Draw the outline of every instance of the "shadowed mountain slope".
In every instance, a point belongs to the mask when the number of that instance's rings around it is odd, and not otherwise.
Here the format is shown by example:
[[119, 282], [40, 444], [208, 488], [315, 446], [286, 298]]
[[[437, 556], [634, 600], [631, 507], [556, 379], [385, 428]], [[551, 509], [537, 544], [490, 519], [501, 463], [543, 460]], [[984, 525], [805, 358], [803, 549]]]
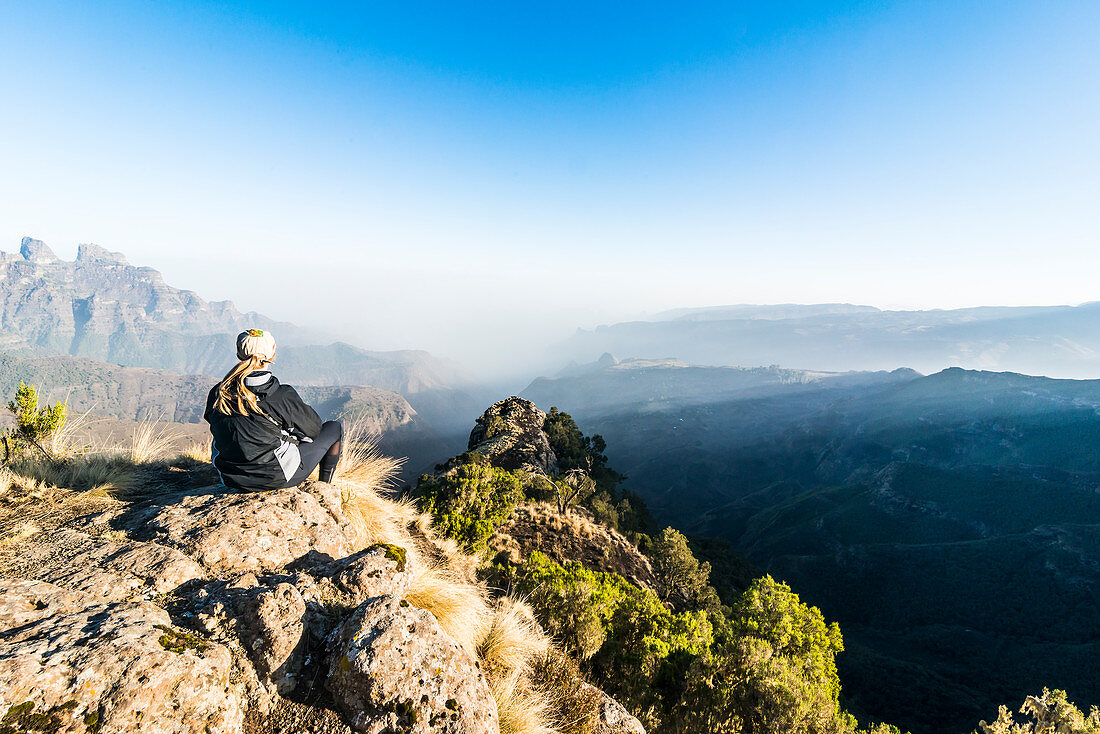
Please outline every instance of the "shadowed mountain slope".
[[710, 403], [689, 396], [646, 404], [633, 401], [634, 376], [604, 368], [598, 375], [606, 392], [622, 396], [623, 405], [590, 404], [593, 376], [542, 382], [539, 402], [572, 412], [607, 440], [609, 461], [628, 476], [627, 487], [642, 496], [659, 520], [700, 535], [725, 538], [761, 568], [786, 581], [843, 628], [848, 651], [837, 659], [849, 706], [860, 718], [887, 719], [917, 734], [969, 731], [976, 720], [995, 718], [998, 704], [1046, 686], [1066, 689], [1075, 700], [1100, 700], [1100, 603], [1100, 381], [1063, 380], [957, 369], [830, 390], [791, 383], [767, 393], [719, 394]]

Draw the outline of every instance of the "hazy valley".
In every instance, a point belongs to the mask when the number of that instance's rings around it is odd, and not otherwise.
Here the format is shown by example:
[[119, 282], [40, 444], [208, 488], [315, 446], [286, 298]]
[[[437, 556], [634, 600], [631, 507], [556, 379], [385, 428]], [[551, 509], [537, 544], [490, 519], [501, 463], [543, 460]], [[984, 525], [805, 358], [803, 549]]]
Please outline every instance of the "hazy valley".
[[[785, 582], [842, 628], [847, 650], [837, 658], [846, 706], [862, 720], [888, 721], [918, 734], [958, 732], [996, 714], [996, 706], [1047, 686], [1064, 688], [1074, 701], [1100, 701], [1100, 597], [1100, 381], [1056, 379], [945, 367], [953, 365], [1027, 365], [1036, 372], [1081, 375], [1100, 373], [1098, 306], [901, 313], [829, 304], [692, 310], [585, 332], [554, 348], [555, 376], [534, 378], [519, 394], [547, 412], [553, 405], [573, 415], [584, 434], [603, 436], [608, 464], [626, 476], [619, 489], [644, 501], [655, 520], [649, 534], [670, 525], [694, 537], [701, 554], [708, 538], [727, 541], [755, 568]], [[230, 364], [235, 331], [256, 324], [273, 330], [281, 340], [275, 370], [325, 416], [359, 421], [387, 453], [410, 458], [400, 480], [410, 484], [436, 464], [465, 450], [470, 426], [486, 405], [502, 397], [500, 386], [480, 384], [457, 366], [423, 351], [376, 352], [349, 345], [166, 285], [154, 269], [130, 266], [120, 254], [83, 245], [75, 262], [59, 261], [44, 244], [25, 238], [20, 255], [2, 255], [0, 390], [11, 396], [21, 380], [41, 386], [49, 398], [119, 423], [164, 420], [187, 426], [182, 435], [202, 437], [201, 414], [206, 392]], [[513, 534], [549, 552], [544, 528], [524, 528], [541, 510], [526, 509], [512, 519]]]

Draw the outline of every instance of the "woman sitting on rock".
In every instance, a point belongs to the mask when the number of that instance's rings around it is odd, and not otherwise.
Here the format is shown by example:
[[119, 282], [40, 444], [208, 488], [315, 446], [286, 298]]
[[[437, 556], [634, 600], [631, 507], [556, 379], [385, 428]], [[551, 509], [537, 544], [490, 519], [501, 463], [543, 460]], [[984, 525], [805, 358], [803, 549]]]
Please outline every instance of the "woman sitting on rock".
[[293, 387], [281, 384], [266, 368], [275, 360], [276, 344], [271, 334], [258, 329], [250, 329], [237, 336], [237, 356], [240, 361], [209, 393], [204, 418], [210, 425], [213, 440], [212, 463], [226, 486], [241, 490], [271, 490], [296, 486], [304, 481], [319, 464], [319, 481], [331, 482], [341, 453], [342, 425], [337, 421], [322, 422], [315, 410], [303, 401]]

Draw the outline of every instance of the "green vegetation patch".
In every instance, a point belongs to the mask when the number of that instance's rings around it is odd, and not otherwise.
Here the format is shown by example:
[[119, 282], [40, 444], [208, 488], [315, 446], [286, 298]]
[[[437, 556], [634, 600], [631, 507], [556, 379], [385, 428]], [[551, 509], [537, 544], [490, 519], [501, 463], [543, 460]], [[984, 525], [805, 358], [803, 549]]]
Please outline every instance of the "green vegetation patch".
[[407, 558], [407, 552], [403, 547], [386, 543], [378, 543], [371, 546], [369, 550], [377, 548], [383, 549], [386, 558], [393, 561], [397, 564], [397, 571], [401, 572], [405, 571]]
[[65, 724], [67, 718], [78, 705], [75, 700], [71, 700], [42, 711], [35, 711], [36, 707], [34, 701], [28, 701], [18, 704], [12, 705], [0, 720], [0, 734], [20, 734], [24, 732], [39, 732], [46, 733], [60, 731]]
[[160, 630], [164, 633], [158, 639], [159, 644], [165, 649], [178, 654], [182, 654], [186, 650], [190, 649], [198, 653], [204, 652], [210, 648], [210, 643], [194, 634], [162, 625], [155, 625], [156, 629]]
[[[705, 608], [670, 608], [652, 591], [634, 586], [618, 574], [593, 571], [574, 561], [559, 564], [535, 551], [516, 569], [495, 568], [498, 573], [510, 573], [512, 589], [528, 596], [541, 624], [574, 656], [581, 660], [585, 677], [623, 703], [655, 734], [667, 732], [695, 733], [761, 731], [800, 734], [853, 734], [858, 723], [839, 706], [840, 683], [834, 659], [844, 648], [838, 625], [826, 623], [817, 608], [804, 604], [788, 586], [767, 576], [754, 581], [731, 608], [715, 605], [711, 595]], [[698, 564], [688, 564], [690, 587], [698, 581]]]
[[[509, 517], [516, 504], [524, 499], [524, 478], [522, 473], [507, 471], [478, 460], [476, 453], [459, 457], [447, 472], [438, 476], [422, 475], [417, 484], [416, 495], [420, 509], [434, 516], [436, 529], [444, 535], [457, 541], [470, 551], [483, 550], [495, 529]], [[459, 463], [467, 456], [471, 456], [469, 462]]]

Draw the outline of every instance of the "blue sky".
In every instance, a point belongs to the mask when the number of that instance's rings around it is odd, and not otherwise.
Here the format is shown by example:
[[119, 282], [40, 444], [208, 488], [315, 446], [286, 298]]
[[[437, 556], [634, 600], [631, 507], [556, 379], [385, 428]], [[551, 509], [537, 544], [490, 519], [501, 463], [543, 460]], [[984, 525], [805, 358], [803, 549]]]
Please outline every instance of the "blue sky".
[[170, 283], [300, 323], [326, 322], [352, 341], [379, 348], [423, 347], [472, 362], [498, 363], [574, 329], [674, 307], [728, 303], [845, 301], [911, 308], [1079, 302], [1100, 299], [1100, 53], [1100, 4], [1090, 2], [662, 3], [329, 3], [319, 11], [314, 3], [0, 3], [0, 249], [13, 251], [24, 233], [44, 239], [63, 257], [90, 240], [164, 271]]

